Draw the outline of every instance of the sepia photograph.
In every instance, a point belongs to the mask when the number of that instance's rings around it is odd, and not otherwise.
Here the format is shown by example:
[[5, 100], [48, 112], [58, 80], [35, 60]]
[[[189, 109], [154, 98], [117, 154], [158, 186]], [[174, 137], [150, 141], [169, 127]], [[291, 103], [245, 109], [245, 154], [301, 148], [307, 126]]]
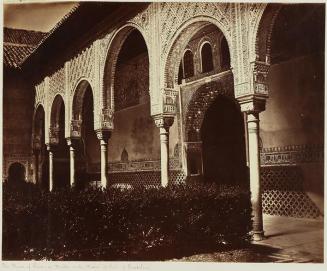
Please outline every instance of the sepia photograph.
[[1, 258], [3, 262], [95, 262], [226, 263], [274, 263], [286, 268], [289, 263], [320, 268], [324, 263], [324, 189], [325, 69], [325, 2], [198, 2], [46, 1], [27, 1], [3, 1], [2, 70], [2, 213]]

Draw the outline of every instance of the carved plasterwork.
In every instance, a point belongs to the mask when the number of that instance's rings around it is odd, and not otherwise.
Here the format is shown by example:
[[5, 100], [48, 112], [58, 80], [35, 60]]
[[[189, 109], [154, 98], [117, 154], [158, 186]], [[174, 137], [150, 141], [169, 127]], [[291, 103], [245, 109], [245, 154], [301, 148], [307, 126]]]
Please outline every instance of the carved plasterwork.
[[149, 23], [150, 25], [150, 15], [151, 17], [150, 7], [148, 6], [147, 8], [139, 13], [130, 20], [127, 22], [130, 23], [137, 25], [139, 29], [143, 29], [142, 33], [145, 35], [146, 35], [145, 40], [150, 40], [149, 37], [151, 34], [149, 30], [150, 28]]
[[216, 98], [221, 95], [227, 97], [234, 100], [233, 85], [233, 76], [229, 71], [225, 76], [217, 80], [203, 85], [197, 89], [189, 103], [183, 105], [183, 110], [185, 113], [184, 120], [185, 126], [184, 135], [185, 141], [196, 141], [200, 139], [199, 134], [200, 130], [204, 117], [206, 111]]
[[[162, 48], [161, 57], [163, 65], [164, 86], [172, 88], [177, 82], [179, 63], [183, 53], [184, 49], [191, 38], [197, 31], [210, 24], [216, 25], [223, 33], [230, 47], [233, 46], [231, 39], [231, 28], [233, 27], [231, 23], [231, 8], [232, 4], [206, 3], [162, 3], [161, 20], [161, 38]], [[233, 60], [233, 50], [230, 49], [231, 55], [231, 60]]]
[[187, 3], [165, 2], [160, 4], [160, 11], [161, 21], [160, 30], [162, 45], [162, 54], [163, 56], [167, 55], [168, 51], [171, 46], [173, 42], [173, 38], [176, 33], [186, 21], [198, 16], [206, 16], [211, 17], [217, 20], [222, 29], [221, 29], [226, 35], [230, 30], [230, 19], [231, 15], [230, 10], [231, 3], [205, 3], [193, 2]]
[[49, 77], [49, 99], [52, 100], [57, 94], [61, 94], [63, 97], [65, 93], [65, 69], [66, 68], [62, 67], [50, 76]]
[[77, 82], [80, 81], [80, 78], [87, 78], [91, 85], [93, 85], [94, 81], [96, 67], [95, 66], [95, 52], [94, 47], [92, 44], [91, 46], [78, 53], [77, 55], [70, 60], [68, 67], [68, 81], [69, 85], [68, 88], [70, 91], [71, 95], [73, 94], [75, 89], [73, 88], [75, 87]]
[[45, 103], [45, 90], [46, 92], [45, 86], [45, 82], [43, 81], [41, 82], [35, 86], [35, 101], [34, 108], [36, 109], [40, 103], [41, 104], [44, 105]]

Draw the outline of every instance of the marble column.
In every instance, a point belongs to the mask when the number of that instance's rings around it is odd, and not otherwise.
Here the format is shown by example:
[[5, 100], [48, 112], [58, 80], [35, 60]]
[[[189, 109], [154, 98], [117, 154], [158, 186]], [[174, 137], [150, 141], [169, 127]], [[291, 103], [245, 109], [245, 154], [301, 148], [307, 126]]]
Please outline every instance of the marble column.
[[111, 133], [109, 131], [97, 130], [96, 132], [97, 136], [100, 141], [101, 164], [101, 185], [103, 188], [107, 188], [109, 184], [108, 183], [108, 141], [110, 137]]
[[248, 144], [249, 150], [249, 157], [250, 179], [251, 201], [252, 206], [253, 224], [253, 230], [252, 232], [253, 236], [253, 240], [262, 240], [264, 237], [263, 225], [262, 210], [261, 186], [260, 181], [260, 164], [259, 141], [259, 112], [248, 112], [247, 115]]
[[54, 172], [54, 168], [53, 153], [53, 145], [52, 147], [49, 143], [47, 146], [47, 148], [49, 155], [49, 191], [52, 191], [53, 189]]
[[161, 160], [161, 184], [164, 188], [168, 185], [169, 181], [169, 127], [173, 124], [174, 118], [172, 117], [157, 117], [159, 118], [155, 118], [155, 122], [156, 126], [160, 129], [160, 138]]
[[74, 141], [74, 139], [70, 138], [66, 138], [68, 147], [69, 145], [70, 161], [70, 186], [71, 188], [75, 187], [76, 183], [76, 172], [75, 155], [76, 145]]

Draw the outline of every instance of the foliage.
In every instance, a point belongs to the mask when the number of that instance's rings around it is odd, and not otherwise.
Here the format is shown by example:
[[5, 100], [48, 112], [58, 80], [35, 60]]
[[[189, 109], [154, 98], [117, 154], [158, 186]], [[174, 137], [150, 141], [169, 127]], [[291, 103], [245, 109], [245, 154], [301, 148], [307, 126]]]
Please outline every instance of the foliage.
[[248, 233], [251, 229], [251, 214], [249, 192], [236, 187], [196, 184], [161, 187], [122, 189], [112, 187], [105, 190], [91, 188], [81, 191], [72, 189], [52, 192], [43, 192], [30, 184], [19, 190], [5, 185], [3, 191], [3, 258], [8, 259], [98, 260], [146, 260], [161, 259], [186, 248], [204, 248], [211, 247], [218, 248], [228, 244], [239, 244], [249, 240]]

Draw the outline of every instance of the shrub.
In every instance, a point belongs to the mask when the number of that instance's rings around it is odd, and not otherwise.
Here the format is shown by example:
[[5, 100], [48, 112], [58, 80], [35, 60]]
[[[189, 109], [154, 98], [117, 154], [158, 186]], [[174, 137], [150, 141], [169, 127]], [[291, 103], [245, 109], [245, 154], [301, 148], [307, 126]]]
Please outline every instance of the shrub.
[[25, 187], [21, 192], [5, 186], [3, 201], [3, 258], [8, 259], [31, 259], [92, 260], [145, 260], [162, 258], [181, 249], [207, 247], [219, 248], [226, 244], [238, 244], [248, 241], [251, 221], [250, 196], [248, 192], [237, 187], [233, 187], [198, 184], [187, 185], [183, 184], [175, 186], [125, 189], [111, 188], [105, 190], [97, 189], [56, 191], [49, 193], [44, 193], [33, 187]]

